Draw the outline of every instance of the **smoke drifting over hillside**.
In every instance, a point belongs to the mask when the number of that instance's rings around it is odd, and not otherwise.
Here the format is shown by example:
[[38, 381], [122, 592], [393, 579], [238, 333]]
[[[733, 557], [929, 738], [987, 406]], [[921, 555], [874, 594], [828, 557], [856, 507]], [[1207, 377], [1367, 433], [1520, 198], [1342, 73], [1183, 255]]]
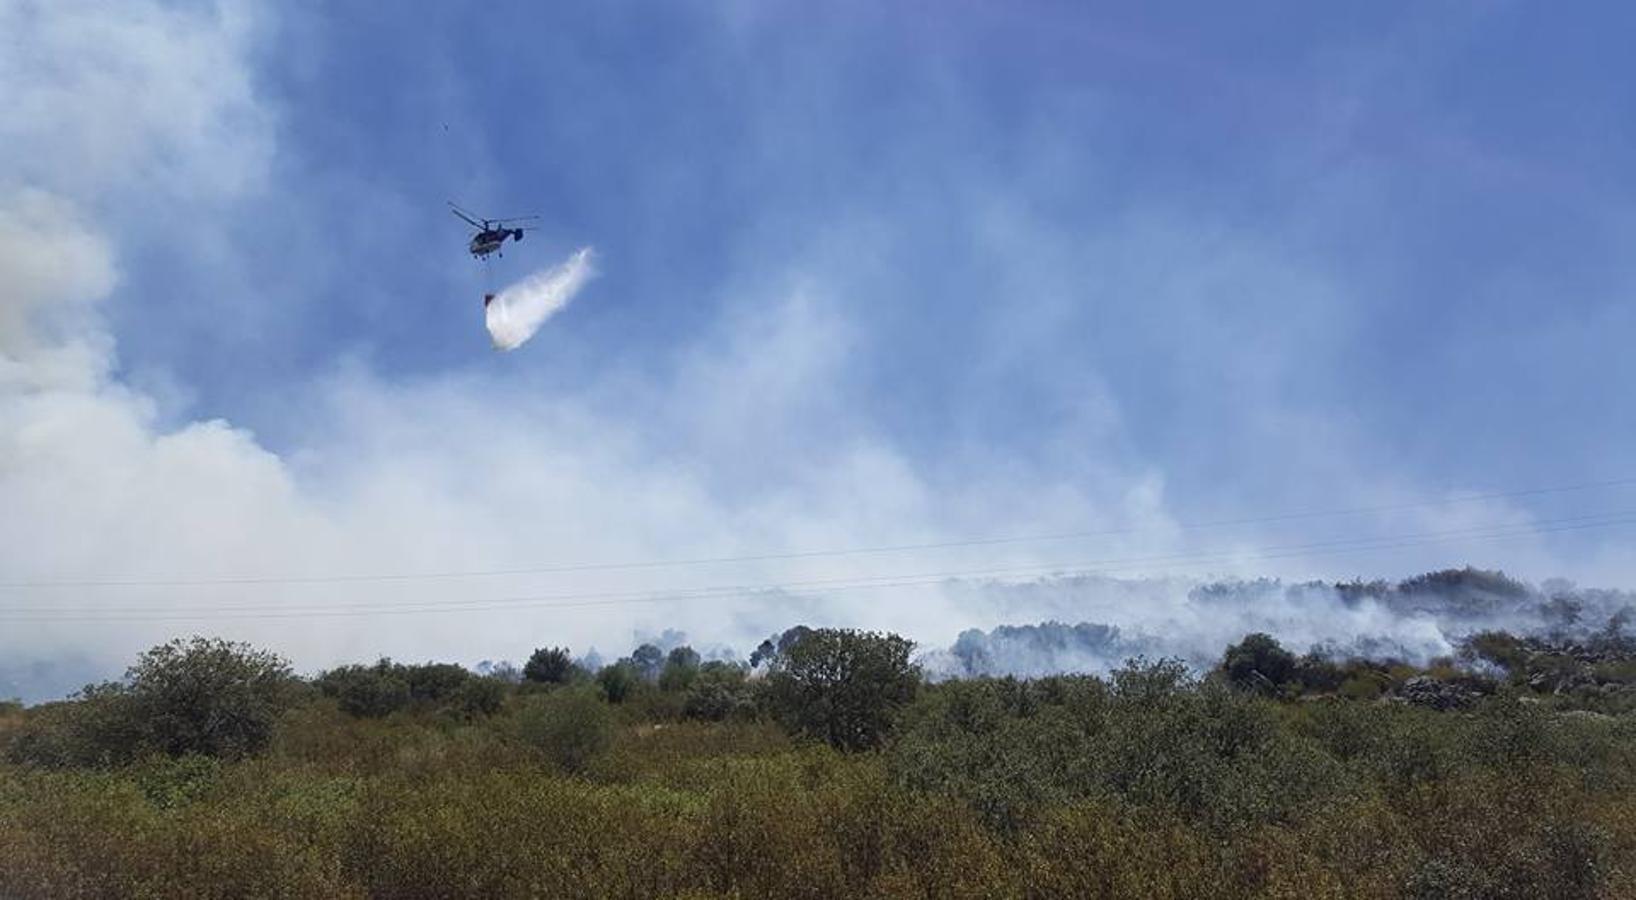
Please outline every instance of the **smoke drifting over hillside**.
[[1396, 659], [1421, 664], [1433, 657], [1454, 653], [1461, 638], [1483, 630], [1505, 630], [1520, 635], [1584, 637], [1595, 631], [1623, 628], [1636, 612], [1636, 592], [1584, 589], [1559, 580], [1536, 587], [1490, 572], [1467, 569], [1431, 573], [1399, 582], [1291, 583], [1269, 580], [1196, 583], [1124, 581], [1093, 578], [1054, 580], [1015, 586], [983, 586], [980, 591], [1014, 600], [1027, 595], [1050, 595], [1066, 615], [1078, 604], [1104, 618], [1070, 624], [1059, 621], [966, 630], [947, 648], [926, 652], [923, 661], [933, 676], [1010, 675], [1026, 677], [1067, 672], [1103, 672], [1134, 656], [1181, 658], [1202, 669], [1218, 661], [1224, 648], [1251, 632], [1267, 632], [1298, 653], [1310, 650], [1338, 658]]

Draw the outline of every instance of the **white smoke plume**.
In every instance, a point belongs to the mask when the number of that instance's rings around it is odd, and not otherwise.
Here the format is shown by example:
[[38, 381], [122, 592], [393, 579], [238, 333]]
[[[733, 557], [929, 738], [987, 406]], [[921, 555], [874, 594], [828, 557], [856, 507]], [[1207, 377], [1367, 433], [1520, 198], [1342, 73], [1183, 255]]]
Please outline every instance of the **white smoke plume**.
[[568, 260], [554, 267], [536, 272], [499, 292], [486, 302], [486, 325], [496, 349], [510, 351], [528, 341], [548, 319], [566, 307], [580, 289], [595, 273], [592, 263], [592, 250], [587, 246], [575, 252]]
[[1288, 582], [1277, 580], [1120, 579], [1097, 576], [1041, 579], [1030, 583], [961, 585], [970, 601], [1046, 614], [1045, 621], [963, 631], [948, 648], [928, 648], [921, 661], [934, 677], [1001, 675], [1031, 677], [1068, 672], [1102, 673], [1135, 656], [1180, 658], [1201, 670], [1217, 663], [1226, 647], [1253, 632], [1267, 632], [1297, 654], [1311, 650], [1335, 658], [1394, 659], [1423, 665], [1435, 657], [1455, 654], [1464, 638], [1479, 631], [1504, 630], [1518, 635], [1583, 640], [1596, 633], [1622, 629], [1636, 613], [1636, 592], [1581, 587], [1555, 578], [1537, 586], [1495, 572], [1469, 568], [1434, 572], [1395, 582]]

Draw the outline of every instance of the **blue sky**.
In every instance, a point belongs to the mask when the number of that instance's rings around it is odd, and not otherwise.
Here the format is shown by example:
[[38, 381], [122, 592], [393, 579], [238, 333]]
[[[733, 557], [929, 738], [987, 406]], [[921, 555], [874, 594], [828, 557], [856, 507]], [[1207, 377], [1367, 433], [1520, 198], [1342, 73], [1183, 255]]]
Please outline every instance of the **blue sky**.
[[[39, 276], [85, 302], [7, 352], [27, 366], [85, 349], [84, 390], [134, 441], [129, 455], [85, 462], [134, 472], [91, 507], [17, 476], [0, 489], [41, 503], [12, 530], [81, 535], [77, 551], [19, 552], [6, 565], [28, 576], [389, 570], [407, 558], [455, 569], [514, 561], [657, 558], [1108, 527], [1147, 529], [1158, 536], [1101, 550], [1115, 555], [1198, 547], [1177, 523], [1395, 503], [1636, 477], [1629, 161], [1636, 136], [1636, 81], [1625, 43], [1636, 15], [1622, 5], [1441, 4], [515, 3], [401, 5], [134, 3], [123, 11], [14, 1], [0, 6], [15, 35], [0, 83], [14, 99], [6, 211], [108, 260]], [[1592, 529], [1510, 543], [1297, 562], [1267, 574], [1342, 578], [1472, 562], [1602, 583], [1635, 577], [1617, 529]], [[1419, 514], [1265, 528], [1236, 537], [1238, 549], [1294, 540], [1528, 521], [1636, 507], [1636, 488], [1621, 487]], [[505, 355], [486, 348], [479, 294], [593, 245], [600, 275], [527, 346]], [[491, 215], [541, 214], [540, 228], [483, 273], [445, 199]], [[405, 631], [396, 639], [337, 639], [310, 656], [431, 646]], [[560, 627], [584, 642], [668, 622], [579, 619]], [[193, 439], [200, 444], [160, 502], [137, 490]], [[692, 625], [748, 634], [770, 623], [741, 611]], [[151, 544], [153, 503], [176, 516], [164, 548]], [[330, 553], [297, 535], [371, 533]], [[71, 446], [119, 446], [77, 419]], [[229, 511], [213, 498], [261, 480]]]
[[[1029, 457], [1079, 401], [1079, 384], [1097, 381], [1119, 407], [1126, 453], [1162, 462], [1183, 497], [1241, 475], [1254, 456], [1299, 457], [1301, 434], [1263, 432], [1246, 414], [1262, 403], [1343, 428], [1363, 463], [1427, 485], [1559, 483], [1619, 476], [1636, 427], [1636, 405], [1616, 401], [1631, 379], [1627, 191], [1620, 176], [1631, 154], [1633, 79], [1621, 76], [1621, 9], [1566, 17], [1537, 6], [1379, 5], [1344, 12], [1277, 5], [1114, 8], [969, 4], [786, 6], [489, 3], [484, 10], [310, 7], [275, 22], [252, 55], [255, 88], [276, 121], [277, 149], [267, 189], [189, 227], [218, 229], [242, 296], [218, 301], [257, 325], [225, 341], [197, 298], [223, 276], [166, 232], [132, 252], [115, 322], [126, 367], [170, 371], [196, 395], [188, 413], [230, 416], [279, 444], [301, 428], [259, 408], [341, 355], [361, 353], [392, 378], [479, 366], [581, 388], [618, 369], [663, 379], [678, 350], [704, 341], [733, 295], [820, 267], [861, 334], [848, 362], [848, 398], [918, 456], [939, 457], [954, 443]], [[605, 261], [598, 287], [522, 356], [482, 359], [467, 302], [481, 283], [441, 202], [449, 196], [483, 211], [543, 213], [543, 228], [496, 266], [502, 275], [592, 243]], [[1246, 439], [1201, 461], [1189, 446], [1211, 436]]]

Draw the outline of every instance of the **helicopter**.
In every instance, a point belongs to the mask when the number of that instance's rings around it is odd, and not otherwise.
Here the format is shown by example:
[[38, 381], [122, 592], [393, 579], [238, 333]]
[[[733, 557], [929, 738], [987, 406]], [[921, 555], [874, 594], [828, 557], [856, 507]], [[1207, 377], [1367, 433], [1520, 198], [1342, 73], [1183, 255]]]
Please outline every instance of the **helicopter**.
[[538, 216], [528, 216], [505, 219], [490, 219], [474, 217], [449, 200], [448, 205], [453, 213], [479, 231], [470, 240], [469, 251], [476, 259], [484, 259], [490, 254], [501, 250], [503, 244], [507, 238], [520, 242], [524, 234], [532, 226], [518, 226], [514, 223], [537, 220]]

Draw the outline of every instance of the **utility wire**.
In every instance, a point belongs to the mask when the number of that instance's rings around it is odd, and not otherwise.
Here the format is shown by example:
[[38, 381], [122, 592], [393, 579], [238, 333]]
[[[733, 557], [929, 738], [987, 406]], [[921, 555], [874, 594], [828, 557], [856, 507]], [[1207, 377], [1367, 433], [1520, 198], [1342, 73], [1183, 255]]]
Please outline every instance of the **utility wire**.
[[[1050, 542], [1149, 533], [1159, 529], [1130, 527], [1124, 528], [1064, 532], [1026, 536], [1001, 536], [960, 540], [663, 560], [643, 560], [425, 572], [383, 572], [301, 576], [245, 575], [204, 577], [47, 579], [0, 581], [0, 590], [71, 588], [167, 587], [322, 584], [423, 581], [512, 576], [674, 568], [709, 565], [898, 553], [902, 552]], [[1198, 530], [1412, 510], [1505, 499], [1558, 494], [1636, 485], [1636, 477], [1570, 485], [1478, 494], [1443, 499], [1326, 510], [1291, 512], [1265, 516], [1178, 523], [1163, 530]]]
[[[360, 602], [293, 605], [227, 600], [206, 605], [108, 606], [64, 607], [60, 605], [0, 608], [0, 613], [105, 612], [153, 612], [245, 610], [322, 611], [348, 606], [393, 610], [417, 603], [433, 603], [454, 608], [469, 604], [526, 603], [553, 600], [622, 599], [656, 597], [683, 599], [735, 593], [804, 590], [911, 579], [943, 580], [1057, 573], [1069, 570], [1098, 570], [1109, 566], [1121, 570], [1157, 563], [1188, 564], [1194, 560], [1212, 561], [1237, 559], [1242, 553], [1232, 550], [1185, 552], [971, 569], [904, 572], [747, 584], [741, 583], [672, 588], [536, 594], [521, 597], [432, 600], [401, 602], [366, 600]], [[1626, 520], [1636, 521], [1636, 509], [1616, 512], [1591, 514], [1507, 525], [1486, 525], [1406, 535], [1378, 535], [1243, 549], [1253, 557], [1274, 553], [1284, 555], [1358, 545], [1395, 544], [1402, 541], [1447, 541], [1466, 537], [1483, 538], [1508, 535], [1546, 533], [1573, 528], [1624, 524]]]
[[1548, 520], [1528, 525], [1504, 526], [1284, 545], [1239, 552], [1177, 554], [1095, 561], [1070, 570], [1061, 565], [890, 575], [748, 585], [730, 585], [665, 592], [616, 592], [567, 594], [468, 601], [435, 601], [385, 606], [260, 607], [196, 608], [196, 615], [184, 607], [151, 608], [159, 615], [134, 615], [141, 608], [118, 608], [66, 610], [58, 608], [21, 608], [0, 612], [0, 622], [157, 622], [226, 619], [279, 619], [492, 611], [547, 608], [573, 608], [697, 600], [747, 598], [805, 590], [832, 592], [934, 585], [958, 579], [986, 578], [1027, 573], [1079, 577], [1131, 570], [1160, 560], [1178, 568], [1232, 561], [1260, 561], [1308, 555], [1330, 555], [1465, 542], [1484, 542], [1587, 529], [1636, 525], [1636, 510], [1620, 512]]

